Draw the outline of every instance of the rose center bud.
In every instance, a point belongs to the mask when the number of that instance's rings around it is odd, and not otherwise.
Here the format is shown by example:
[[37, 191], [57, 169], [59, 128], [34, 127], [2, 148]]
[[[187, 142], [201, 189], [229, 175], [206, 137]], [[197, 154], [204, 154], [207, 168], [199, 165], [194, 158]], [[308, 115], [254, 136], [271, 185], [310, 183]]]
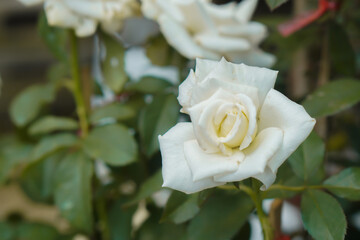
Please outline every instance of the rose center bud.
[[215, 120], [215, 124], [217, 128], [217, 135], [221, 143], [228, 147], [232, 148], [239, 147], [247, 133], [249, 125], [249, 121], [244, 108], [241, 106], [234, 106], [231, 110], [224, 112], [221, 114], [216, 116]]

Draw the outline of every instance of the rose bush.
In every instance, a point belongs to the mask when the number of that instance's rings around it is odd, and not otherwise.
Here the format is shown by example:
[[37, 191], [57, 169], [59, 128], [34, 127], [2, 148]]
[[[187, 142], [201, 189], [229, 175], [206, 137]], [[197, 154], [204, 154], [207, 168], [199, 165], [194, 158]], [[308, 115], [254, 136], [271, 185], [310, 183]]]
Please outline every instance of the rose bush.
[[79, 37], [83, 37], [91, 35], [95, 32], [98, 24], [100, 23], [104, 30], [110, 32], [114, 32], [120, 30], [124, 19], [134, 15], [138, 12], [139, 5], [136, 0], [94, 0], [90, 1], [86, 0], [18, 0], [27, 5], [32, 5], [44, 2], [44, 6], [47, 18], [50, 25], [55, 26], [69, 28], [73, 28]]
[[230, 182], [240, 181], [250, 177], [256, 178], [264, 184], [263, 189], [267, 188], [275, 181], [277, 170], [280, 166], [297, 148], [309, 135], [315, 124], [315, 120], [309, 116], [302, 106], [290, 100], [279, 92], [273, 89], [277, 75], [277, 71], [256, 67], [252, 67], [242, 64], [233, 64], [223, 59], [219, 62], [215, 61], [197, 59], [195, 72], [191, 71], [186, 80], [180, 85], [178, 100], [182, 107], [182, 112], [189, 114], [192, 122], [179, 123], [162, 136], [159, 136], [160, 147], [163, 161], [163, 186], [175, 189], [187, 193], [191, 193]]
[[257, 5], [257, 0], [245, 0], [238, 4], [233, 2], [223, 5], [215, 5], [209, 0], [142, 0], [142, 11], [145, 16], [155, 20], [159, 23], [161, 31], [169, 43], [183, 55], [189, 59], [202, 58], [218, 60], [223, 56], [233, 62], [266, 67], [272, 66], [275, 62], [275, 58], [272, 54], [265, 53], [259, 49], [258, 45], [267, 35], [266, 27], [262, 24], [257, 22], [251, 22], [250, 19]]

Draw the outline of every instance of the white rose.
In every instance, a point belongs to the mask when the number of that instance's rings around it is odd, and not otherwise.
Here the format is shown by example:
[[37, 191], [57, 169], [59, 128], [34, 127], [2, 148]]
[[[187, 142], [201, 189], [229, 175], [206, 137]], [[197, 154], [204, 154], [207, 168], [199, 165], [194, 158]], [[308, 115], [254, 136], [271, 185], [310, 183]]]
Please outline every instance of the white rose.
[[192, 122], [179, 123], [159, 138], [163, 164], [162, 170], [164, 182], [163, 186], [171, 188], [187, 193], [192, 193], [230, 182], [239, 181], [252, 177], [261, 181], [264, 185], [261, 189], [266, 189], [275, 181], [277, 170], [280, 166], [308, 136], [315, 124], [315, 120], [309, 116], [302, 106], [290, 100], [279, 92], [273, 89], [277, 75], [277, 71], [262, 68], [230, 63], [223, 59], [219, 62], [214, 61], [197, 59], [195, 72], [191, 71], [186, 80], [180, 85], [178, 99], [182, 107], [182, 112], [189, 114]]
[[220, 60], [223, 56], [227, 59], [233, 62], [265, 67], [269, 67], [273, 65], [275, 61], [275, 57], [271, 54], [265, 53], [259, 49], [258, 45], [267, 35], [266, 27], [261, 23], [249, 21], [257, 5], [257, 0], [244, 0], [238, 4], [233, 2], [223, 5], [215, 5], [209, 0], [142, 0], [142, 11], [145, 16], [155, 20], [159, 23], [161, 31], [171, 46], [172, 46], [184, 56], [190, 59], [201, 58], [216, 60]]
[[98, 24], [101, 24], [104, 30], [110, 32], [114, 32], [121, 29], [123, 20], [136, 14], [139, 7], [137, 0], [59, 0], [18, 0], [27, 5], [32, 5], [44, 2], [44, 6], [47, 18], [50, 25], [55, 26], [69, 28], [73, 28], [79, 37], [83, 37], [91, 35], [95, 32]]

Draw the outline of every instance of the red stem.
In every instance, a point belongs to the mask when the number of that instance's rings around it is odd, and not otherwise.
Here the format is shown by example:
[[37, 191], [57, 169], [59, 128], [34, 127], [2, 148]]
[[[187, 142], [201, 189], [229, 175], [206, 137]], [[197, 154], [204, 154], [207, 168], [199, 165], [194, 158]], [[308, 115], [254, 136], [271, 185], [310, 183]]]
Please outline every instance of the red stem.
[[340, 5], [338, 2], [329, 0], [319, 0], [319, 4], [317, 9], [313, 11], [306, 13], [303, 14], [293, 19], [288, 22], [283, 23], [278, 26], [278, 31], [285, 37], [286, 37], [301, 29], [320, 18], [323, 15], [328, 11], [330, 10], [335, 11], [339, 9]]

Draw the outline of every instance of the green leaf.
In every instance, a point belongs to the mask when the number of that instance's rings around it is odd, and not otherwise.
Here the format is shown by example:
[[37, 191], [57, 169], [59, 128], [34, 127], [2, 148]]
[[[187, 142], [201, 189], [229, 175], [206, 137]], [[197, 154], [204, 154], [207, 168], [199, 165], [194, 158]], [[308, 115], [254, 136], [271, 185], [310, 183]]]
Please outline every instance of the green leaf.
[[333, 197], [328, 194], [321, 191], [315, 190], [308, 190], [303, 194], [301, 203], [301, 207], [302, 217], [305, 229], [309, 232], [314, 239], [318, 239], [339, 240], [344, 239], [347, 225], [345, 216], [342, 209], [340, 205]]
[[311, 178], [319, 169], [323, 162], [325, 151], [325, 145], [320, 137], [313, 131], [309, 136], [303, 143], [289, 158], [289, 162], [295, 174], [300, 178], [304, 180], [304, 182], [308, 182]]
[[346, 169], [342, 171], [338, 174], [331, 177], [324, 182], [324, 187], [328, 188], [332, 193], [340, 197], [348, 199], [353, 201], [357, 201], [360, 200], [360, 168], [358, 167], [352, 167]]
[[66, 47], [67, 35], [66, 31], [62, 28], [53, 27], [49, 26], [44, 12], [43, 11], [40, 15], [38, 22], [38, 30], [39, 34], [53, 55], [59, 60], [63, 62], [66, 62], [68, 58], [67, 53]]
[[329, 25], [329, 45], [330, 57], [333, 67], [337, 72], [346, 76], [354, 76], [356, 71], [356, 57], [354, 49], [353, 49], [349, 38], [347, 32], [346, 34], [345, 26], [342, 26], [333, 21]]
[[151, 211], [151, 215], [138, 231], [136, 231], [135, 240], [170, 240], [168, 239], [175, 240], [189, 240], [185, 236], [185, 229], [183, 225], [177, 225], [170, 223], [165, 223], [159, 224], [160, 212], [158, 209], [153, 209], [150, 205], [149, 210]]
[[147, 94], [151, 94], [158, 93], [163, 91], [167, 88], [171, 87], [172, 85], [171, 83], [163, 79], [158, 78], [150, 76], [146, 76], [142, 78], [141, 78], [139, 82], [131, 82], [124, 87], [128, 91], [134, 91]]
[[113, 240], [121, 240], [132, 239], [131, 237], [132, 225], [132, 219], [133, 215], [136, 210], [136, 206], [129, 208], [124, 209], [123, 207], [122, 207], [125, 201], [126, 200], [122, 199], [117, 201], [116, 201], [110, 209], [108, 213], [109, 223], [111, 238]]
[[1, 147], [0, 152], [0, 185], [2, 184], [9, 178], [11, 174], [20, 164], [29, 162], [29, 155], [33, 149], [33, 145], [23, 143], [18, 141], [14, 138], [10, 137], [11, 138], [1, 139], [0, 146]]
[[[284, 164], [282, 164], [278, 170], [275, 183], [272, 185], [275, 186], [277, 185], [294, 187], [303, 185], [303, 180], [298, 177], [292, 170], [287, 160]], [[272, 189], [272, 187], [271, 186], [268, 190], [259, 192], [264, 199], [278, 198], [285, 199], [293, 197], [299, 193], [299, 192], [285, 190], [283, 189]]]
[[23, 91], [15, 98], [10, 107], [10, 115], [12, 120], [17, 126], [22, 127], [24, 126], [34, 119], [38, 114], [43, 106], [44, 105], [53, 101], [55, 97], [55, 87], [49, 84], [47, 85], [33, 85]]
[[150, 39], [147, 49], [146, 47], [146, 53], [147, 57], [151, 60], [152, 64], [160, 66], [164, 66], [169, 65], [169, 56], [173, 50], [168, 44], [164, 37], [161, 34], [157, 36]]
[[105, 46], [106, 50], [106, 54], [105, 58], [102, 63], [102, 70], [104, 78], [105, 83], [114, 91], [118, 94], [122, 90], [124, 85], [128, 79], [125, 70], [124, 56], [125, 50], [121, 43], [117, 41], [112, 37], [106, 34], [101, 34], [101, 38]]
[[31, 159], [34, 161], [41, 159], [52, 153], [64, 148], [73, 146], [77, 143], [78, 139], [75, 135], [67, 133], [61, 133], [59, 134], [47, 136], [40, 140], [40, 141], [35, 147], [31, 155]]
[[0, 240], [12, 240], [14, 239], [15, 231], [14, 227], [12, 225], [5, 222], [0, 222]]
[[52, 116], [46, 116], [38, 120], [33, 124], [31, 125], [29, 129], [29, 133], [33, 135], [40, 134], [44, 134], [49, 133], [54, 131], [65, 130], [75, 130], [78, 128], [78, 124], [75, 120], [68, 118]]
[[332, 115], [349, 108], [355, 104], [360, 100], [360, 81], [353, 79], [344, 79], [331, 82], [323, 86], [318, 89], [313, 93], [307, 97], [307, 99], [303, 102], [303, 106], [310, 115], [317, 118]]
[[124, 166], [134, 162], [137, 158], [137, 146], [136, 142], [134, 138], [126, 127], [118, 124], [114, 124], [95, 128], [93, 129], [83, 142], [83, 146], [86, 153], [93, 158], [97, 159], [98, 158], [111, 165], [116, 166]]
[[21, 186], [24, 191], [29, 197], [35, 201], [42, 202], [49, 202], [52, 200], [55, 183], [54, 184], [55, 178], [54, 178], [56, 170], [60, 162], [65, 156], [63, 152], [61, 152], [50, 156], [42, 161], [35, 162], [26, 168], [22, 174], [20, 181]]
[[179, 113], [179, 106], [176, 98], [172, 93], [167, 95], [163, 95], [155, 96], [153, 102], [145, 107], [142, 111], [140, 116], [139, 123], [139, 129], [140, 135], [144, 148], [145, 154], [149, 157], [158, 151], [159, 147], [158, 136], [163, 134], [172, 127], [176, 124]]
[[199, 214], [192, 219], [188, 228], [188, 240], [218, 240], [231, 239], [246, 222], [250, 213], [253, 209], [253, 204], [250, 198], [245, 194], [236, 192], [235, 194], [227, 194], [223, 192], [210, 198], [203, 206]]
[[151, 38], [148, 42], [148, 43], [146, 47], [146, 53], [147, 57], [151, 60], [152, 64], [160, 66], [168, 66], [170, 65], [175, 66], [181, 69], [186, 65], [187, 59], [183, 57], [180, 53], [168, 44], [168, 43], [162, 34], [160, 34], [156, 36]]
[[249, 221], [247, 221], [243, 226], [233, 238], [234, 240], [247, 239], [251, 239], [251, 227]]
[[91, 123], [96, 124], [100, 122], [101, 120], [106, 119], [112, 118], [118, 120], [118, 121], [125, 120], [132, 118], [136, 115], [135, 111], [130, 107], [126, 105], [117, 103], [113, 103], [100, 108], [95, 109], [92, 113], [90, 117], [90, 119]]
[[78, 151], [78, 152], [69, 153], [61, 162], [58, 167], [55, 178], [55, 202], [61, 213], [70, 223], [74, 228], [88, 233], [92, 233], [92, 225], [91, 188], [91, 180], [93, 173], [93, 168], [92, 161], [82, 152]]
[[123, 205], [127, 207], [138, 203], [140, 201], [150, 196], [154, 193], [162, 189], [162, 184], [163, 182], [161, 170], [160, 170], [157, 172], [145, 181], [141, 186], [139, 190], [136, 194], [130, 201]]
[[22, 221], [18, 222], [0, 222], [0, 240], [41, 240], [39, 239], [53, 240], [66, 239], [61, 237], [61, 236], [55, 228], [51, 226], [39, 223], [25, 222]]
[[173, 192], [168, 200], [161, 219], [162, 222], [166, 221], [170, 221], [176, 223], [174, 224], [179, 224], [187, 221], [193, 218], [200, 210], [198, 203], [199, 194], [198, 193], [196, 194], [188, 195], [177, 191], [173, 191]]
[[288, 1], [289, 0], [266, 0], [267, 3], [270, 9], [273, 10], [280, 6], [281, 5]]
[[16, 229], [16, 233], [17, 237], [14, 239], [29, 240], [37, 240], [42, 239], [51, 240], [55, 240], [59, 239], [59, 235], [57, 231], [53, 227], [46, 225], [38, 223], [21, 223]]
[[71, 82], [71, 78], [69, 77], [71, 74], [71, 70], [68, 64], [61, 62], [57, 62], [49, 67], [47, 70], [47, 78], [49, 81], [57, 86], [67, 86], [70, 84], [67, 82]]
[[199, 191], [198, 200], [198, 206], [202, 206], [204, 202], [205, 202], [216, 192], [216, 188], [209, 188], [211, 189], [206, 189], [200, 192]]

